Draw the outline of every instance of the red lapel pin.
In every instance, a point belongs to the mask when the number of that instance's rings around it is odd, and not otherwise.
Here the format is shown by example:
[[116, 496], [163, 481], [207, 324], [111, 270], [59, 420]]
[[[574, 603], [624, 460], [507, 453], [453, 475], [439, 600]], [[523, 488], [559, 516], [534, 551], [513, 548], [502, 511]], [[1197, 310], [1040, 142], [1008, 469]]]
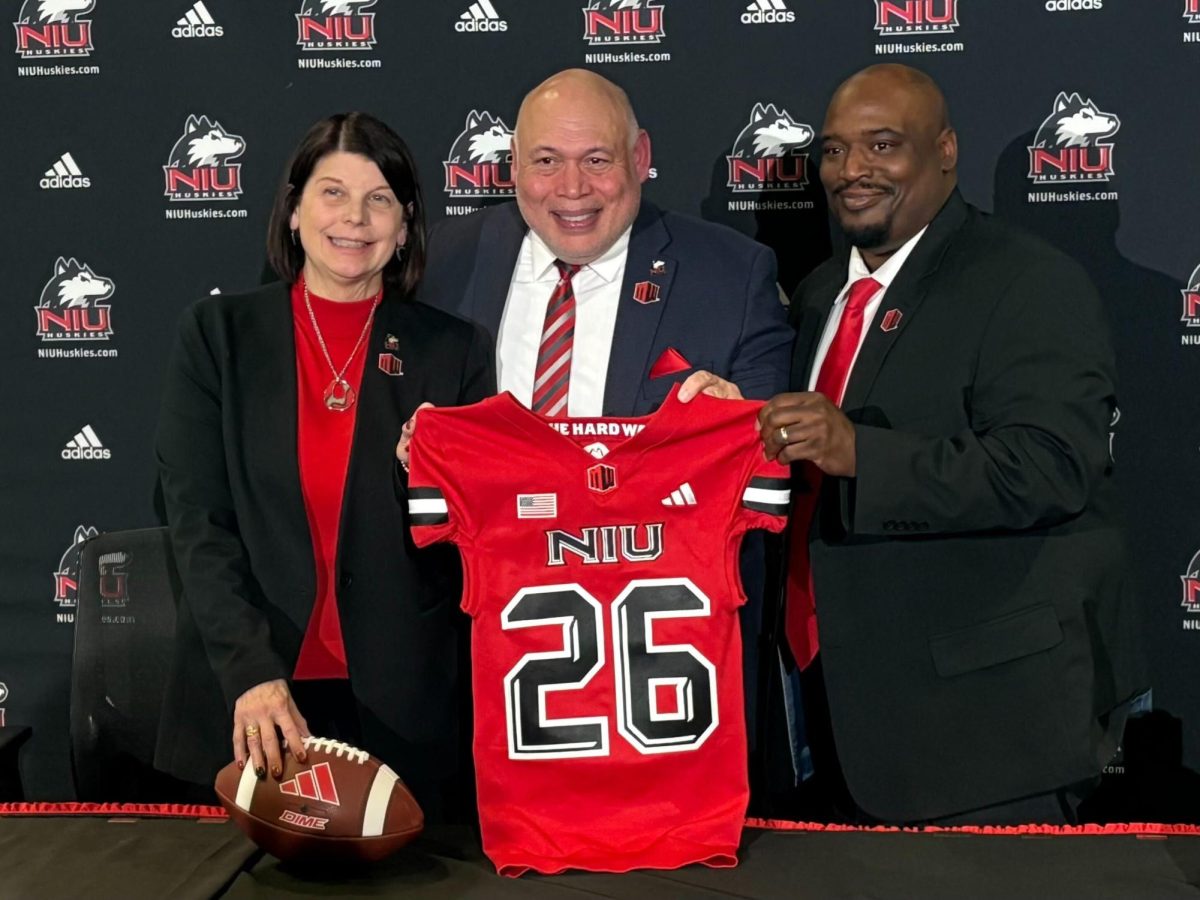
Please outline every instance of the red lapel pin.
[[880, 325], [881, 330], [885, 332], [890, 332], [895, 330], [898, 326], [902, 318], [903, 314], [900, 309], [894, 308], [887, 311], [884, 315]]
[[655, 283], [648, 281], [643, 281], [635, 284], [633, 292], [633, 299], [639, 303], [646, 304], [657, 302], [660, 298], [660, 287]]

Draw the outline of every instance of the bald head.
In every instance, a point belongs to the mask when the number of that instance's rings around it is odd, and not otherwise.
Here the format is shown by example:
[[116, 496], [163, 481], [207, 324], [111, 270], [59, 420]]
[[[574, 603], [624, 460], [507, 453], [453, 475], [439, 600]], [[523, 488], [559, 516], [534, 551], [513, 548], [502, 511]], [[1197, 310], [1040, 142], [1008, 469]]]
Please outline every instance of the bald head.
[[518, 112], [515, 140], [519, 140], [523, 123], [526, 130], [541, 117], [561, 115], [573, 109], [578, 116], [592, 118], [602, 116], [624, 124], [629, 147], [636, 140], [639, 128], [632, 106], [624, 90], [599, 74], [585, 69], [567, 69], [549, 77], [526, 95]]
[[856, 92], [886, 90], [905, 95], [915, 108], [919, 109], [928, 126], [939, 132], [950, 127], [948, 106], [940, 88], [928, 74], [912, 67], [900, 64], [877, 64], [859, 71], [843, 82], [835, 92], [830, 103], [830, 108], [844, 96], [854, 97]]
[[631, 225], [640, 206], [640, 184], [648, 177], [650, 164], [650, 138], [639, 128], [627, 95], [621, 88], [592, 71], [571, 68], [550, 77], [527, 94], [519, 110], [512, 146], [517, 203], [527, 224], [562, 261], [584, 265], [604, 255]]
[[857, 247], [868, 266], [874, 269], [933, 220], [956, 186], [957, 138], [949, 123], [946, 100], [935, 82], [925, 73], [904, 65], [881, 64], [860, 71], [841, 84], [830, 101], [822, 132], [821, 178], [834, 213], [851, 243]]

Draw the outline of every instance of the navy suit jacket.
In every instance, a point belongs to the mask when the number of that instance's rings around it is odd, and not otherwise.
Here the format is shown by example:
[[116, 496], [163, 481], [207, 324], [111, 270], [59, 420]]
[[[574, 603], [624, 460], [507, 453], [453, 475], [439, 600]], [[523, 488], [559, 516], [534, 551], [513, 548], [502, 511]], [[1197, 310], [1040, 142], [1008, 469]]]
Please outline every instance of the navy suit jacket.
[[[1108, 428], [1115, 402], [1114, 359], [1103, 305], [1083, 269], [1050, 246], [978, 212], [953, 193], [887, 290], [847, 383], [842, 409], [856, 426], [856, 478], [824, 478], [810, 542], [822, 661], [837, 753], [853, 798], [865, 811], [888, 821], [913, 823], [1053, 790], [1097, 776], [1116, 748], [1124, 718], [1121, 706], [1141, 684], [1137, 634], [1108, 445]], [[805, 390], [823, 325], [847, 277], [845, 253], [815, 270], [800, 286], [792, 305], [798, 328], [792, 390]]]
[[[605, 386], [603, 414], [613, 416], [645, 415], [657, 409], [672, 384], [701, 368], [737, 384], [745, 397], [765, 399], [786, 388], [792, 335], [776, 284], [776, 263], [771, 250], [728, 228], [659, 209], [644, 201], [633, 225]], [[517, 258], [527, 227], [515, 203], [506, 203], [466, 217], [443, 220], [431, 233], [428, 265], [420, 297], [425, 302], [481, 324], [496, 339]], [[692, 364], [691, 370], [651, 380], [650, 367], [670, 347]], [[659, 286], [659, 300], [643, 304], [634, 300], [634, 286], [644, 280]]]

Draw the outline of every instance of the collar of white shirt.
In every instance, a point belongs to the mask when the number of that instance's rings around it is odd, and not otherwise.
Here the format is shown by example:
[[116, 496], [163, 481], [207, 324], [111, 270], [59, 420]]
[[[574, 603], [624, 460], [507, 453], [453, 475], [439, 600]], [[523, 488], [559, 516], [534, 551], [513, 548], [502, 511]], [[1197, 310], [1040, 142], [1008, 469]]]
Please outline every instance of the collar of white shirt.
[[848, 266], [848, 277], [843, 293], [857, 280], [868, 277], [874, 278], [884, 289], [888, 288], [927, 229], [928, 224], [899, 248], [873, 272], [868, 269], [857, 247], [853, 247], [850, 254]]
[[[527, 235], [529, 251], [529, 267], [518, 273], [517, 280], [527, 282], [557, 281], [559, 276], [555, 266], [556, 255], [531, 228]], [[606, 252], [582, 268], [593, 273], [605, 284], [610, 283], [623, 272], [625, 259], [629, 244], [632, 224]]]

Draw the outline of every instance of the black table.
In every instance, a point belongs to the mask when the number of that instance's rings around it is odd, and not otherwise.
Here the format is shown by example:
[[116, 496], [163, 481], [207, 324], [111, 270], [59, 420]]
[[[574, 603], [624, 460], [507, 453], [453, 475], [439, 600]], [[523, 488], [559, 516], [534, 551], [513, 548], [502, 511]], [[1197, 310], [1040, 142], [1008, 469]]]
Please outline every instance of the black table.
[[0, 817], [0, 897], [7, 898], [208, 898], [402, 897], [407, 898], [572, 898], [601, 897], [664, 900], [725, 897], [790, 898], [945, 898], [978, 900], [1130, 898], [1134, 900], [1200, 896], [1200, 834], [990, 835], [959, 832], [828, 831], [746, 829], [738, 868], [718, 871], [697, 866], [666, 872], [638, 872], [616, 875], [585, 873], [503, 879], [496, 875], [469, 832], [435, 829], [388, 861], [351, 870], [317, 871], [284, 864], [257, 851], [228, 820], [141, 819], [111, 820], [94, 817]]

